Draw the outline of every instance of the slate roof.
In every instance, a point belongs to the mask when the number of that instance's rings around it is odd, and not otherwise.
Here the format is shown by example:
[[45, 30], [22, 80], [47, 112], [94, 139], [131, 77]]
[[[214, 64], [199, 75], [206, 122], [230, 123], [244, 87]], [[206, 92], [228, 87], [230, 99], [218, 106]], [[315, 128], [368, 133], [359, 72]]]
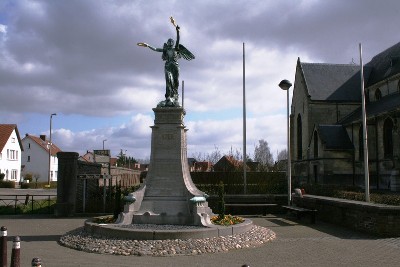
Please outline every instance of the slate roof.
[[[23, 139], [28, 138], [29, 138], [32, 140], [36, 143], [48, 153], [49, 149], [48, 149], [47, 145], [49, 141], [47, 140], [45, 141], [40, 138], [32, 135], [25, 135], [27, 136]], [[61, 152], [61, 149], [59, 148], [52, 142], [51, 149], [51, 155], [55, 157], [58, 152]]]
[[365, 64], [365, 68], [370, 68], [371, 70], [369, 76], [365, 79], [366, 83], [366, 87], [373, 85], [389, 77], [400, 73], [400, 42], [373, 57], [371, 61]]
[[0, 152], [1, 152], [6, 144], [10, 137], [10, 136], [14, 130], [15, 129], [20, 147], [23, 152], [23, 147], [21, 142], [20, 137], [17, 126], [16, 124], [0, 124]]
[[[366, 114], [367, 118], [378, 116], [387, 113], [392, 112], [396, 110], [400, 112], [400, 93], [395, 93], [393, 94], [387, 95], [383, 97], [378, 101], [366, 103]], [[337, 123], [345, 125], [361, 121], [361, 116], [362, 110], [360, 106], [355, 111], [344, 118]]]
[[322, 143], [324, 143], [326, 149], [339, 150], [349, 150], [354, 149], [354, 147], [344, 127], [340, 125], [318, 125], [318, 133], [321, 139]]
[[334, 101], [357, 102], [361, 102], [361, 93], [359, 89], [361, 85], [360, 82], [360, 68], [358, 65], [346, 64], [336, 64], [314, 63], [300, 63], [306, 84], [306, 87], [311, 98], [311, 100]]

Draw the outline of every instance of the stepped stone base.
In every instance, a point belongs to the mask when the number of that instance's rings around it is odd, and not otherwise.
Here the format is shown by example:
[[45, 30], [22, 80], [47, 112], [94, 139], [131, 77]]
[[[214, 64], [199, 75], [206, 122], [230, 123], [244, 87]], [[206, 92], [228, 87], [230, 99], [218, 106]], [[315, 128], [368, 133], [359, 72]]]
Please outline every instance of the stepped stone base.
[[209, 218], [214, 215], [206, 200], [207, 195], [196, 187], [193, 182], [190, 175], [187, 157], [187, 150], [186, 129], [183, 123], [185, 112], [183, 108], [179, 107], [165, 107], [163, 108], [154, 108], [155, 117], [154, 126], [152, 126], [151, 153], [149, 169], [144, 186], [129, 196], [129, 199], [132, 203], [125, 206], [124, 210], [119, 217], [118, 223], [123, 224], [162, 224], [185, 225], [195, 225], [213, 227]]

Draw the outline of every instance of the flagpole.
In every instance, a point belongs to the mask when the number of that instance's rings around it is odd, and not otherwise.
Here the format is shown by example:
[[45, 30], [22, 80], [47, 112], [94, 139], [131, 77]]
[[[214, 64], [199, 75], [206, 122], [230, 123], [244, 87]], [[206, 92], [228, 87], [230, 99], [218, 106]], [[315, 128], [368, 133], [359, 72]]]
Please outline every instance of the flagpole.
[[246, 104], [245, 85], [245, 44], [243, 41], [243, 168], [244, 188], [244, 194], [247, 194], [247, 184], [246, 169], [247, 165], [246, 144]]
[[362, 108], [362, 121], [363, 133], [364, 163], [364, 167], [365, 189], [365, 200], [366, 202], [370, 202], [369, 186], [369, 177], [368, 152], [367, 133], [366, 118], [365, 101], [364, 80], [363, 70], [362, 51], [362, 45], [363, 44], [359, 43], [360, 63], [361, 85]]

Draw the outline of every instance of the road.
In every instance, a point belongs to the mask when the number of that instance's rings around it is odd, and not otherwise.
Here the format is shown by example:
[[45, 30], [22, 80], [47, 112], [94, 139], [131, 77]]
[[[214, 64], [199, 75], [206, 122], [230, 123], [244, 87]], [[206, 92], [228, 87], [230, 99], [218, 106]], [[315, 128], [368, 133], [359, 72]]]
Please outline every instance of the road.
[[56, 195], [57, 193], [57, 189], [16, 189], [4, 188], [0, 188], [0, 196], [5, 195], [27, 195], [25, 194], [34, 195]]

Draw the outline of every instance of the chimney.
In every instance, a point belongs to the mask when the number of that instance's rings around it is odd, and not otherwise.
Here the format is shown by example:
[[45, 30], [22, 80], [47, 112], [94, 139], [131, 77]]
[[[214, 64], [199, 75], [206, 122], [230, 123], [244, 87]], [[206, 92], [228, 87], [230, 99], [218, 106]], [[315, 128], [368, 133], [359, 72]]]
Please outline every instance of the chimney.
[[43, 139], [41, 140], [46, 141], [46, 135], [40, 135], [40, 139]]

